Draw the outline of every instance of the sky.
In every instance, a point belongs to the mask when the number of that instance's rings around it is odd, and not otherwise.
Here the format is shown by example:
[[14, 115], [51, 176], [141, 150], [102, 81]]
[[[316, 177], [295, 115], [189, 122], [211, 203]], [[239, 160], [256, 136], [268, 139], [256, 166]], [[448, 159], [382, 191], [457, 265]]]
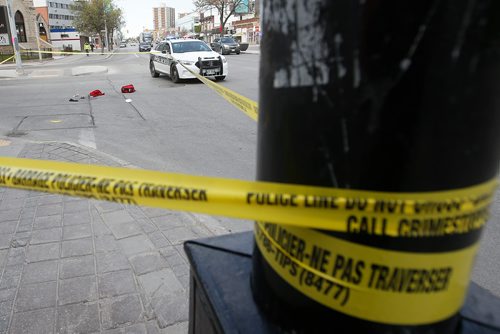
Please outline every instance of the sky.
[[157, 7], [164, 3], [169, 7], [175, 8], [176, 16], [177, 18], [178, 13], [191, 12], [194, 10], [193, 0], [118, 0], [114, 0], [115, 4], [123, 10], [125, 22], [126, 20], [125, 26], [122, 31], [126, 37], [137, 37], [143, 30], [143, 28], [149, 29], [153, 29], [153, 19], [152, 8]]

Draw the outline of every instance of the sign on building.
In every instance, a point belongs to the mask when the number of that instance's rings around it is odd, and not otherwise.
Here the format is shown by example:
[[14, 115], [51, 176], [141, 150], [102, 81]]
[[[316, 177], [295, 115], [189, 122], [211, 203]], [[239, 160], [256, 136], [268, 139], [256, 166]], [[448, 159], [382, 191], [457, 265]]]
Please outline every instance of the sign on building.
[[0, 34], [0, 46], [6, 46], [10, 45], [9, 36], [8, 34]]
[[235, 8], [235, 14], [245, 14], [249, 13], [249, 0], [241, 0]]

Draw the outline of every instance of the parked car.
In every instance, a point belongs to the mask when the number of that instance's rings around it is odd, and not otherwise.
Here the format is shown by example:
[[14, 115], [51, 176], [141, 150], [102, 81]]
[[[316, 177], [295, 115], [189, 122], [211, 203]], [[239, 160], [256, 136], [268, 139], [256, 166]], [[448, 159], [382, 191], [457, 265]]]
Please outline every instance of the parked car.
[[216, 81], [224, 80], [228, 74], [228, 64], [226, 58], [213, 51], [205, 42], [194, 39], [177, 39], [160, 42], [151, 53], [150, 58], [150, 72], [152, 77], [158, 77], [160, 73], [168, 75], [175, 84], [182, 79], [194, 79], [197, 77], [189, 71], [208, 77], [213, 77]]
[[128, 46], [127, 45], [125, 42], [121, 42], [120, 44], [120, 48], [124, 48]]
[[151, 51], [151, 43], [149, 42], [142, 42], [140, 43], [139, 44], [139, 52], [147, 51]]
[[211, 47], [214, 51], [218, 52], [223, 55], [233, 53], [240, 54], [241, 51], [239, 43], [236, 42], [233, 38], [229, 37], [220, 37], [222, 38], [217, 38], [211, 43]]

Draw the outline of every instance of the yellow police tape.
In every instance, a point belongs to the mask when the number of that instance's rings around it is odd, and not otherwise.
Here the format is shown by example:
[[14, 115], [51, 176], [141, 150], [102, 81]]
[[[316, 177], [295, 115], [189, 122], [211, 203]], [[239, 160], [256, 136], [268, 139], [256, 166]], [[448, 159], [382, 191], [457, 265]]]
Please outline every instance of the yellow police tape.
[[177, 62], [182, 66], [201, 81], [214, 90], [225, 99], [232, 104], [242, 111], [248, 116], [257, 122], [258, 116], [258, 104], [254, 101], [210, 80], [193, 71], [180, 62]]
[[0, 158], [0, 186], [34, 190], [170, 209], [189, 211], [298, 226], [350, 233], [399, 237], [433, 237], [456, 234], [466, 234], [481, 229], [486, 221], [496, 182], [492, 181], [480, 185], [457, 190], [420, 193], [388, 193], [247, 181], [140, 170], [38, 160], [11, 158]]
[[0, 65], [1, 65], [14, 58], [14, 56], [12, 56], [6, 59], [1, 62], [0, 61]]
[[[21, 53], [30, 53], [57, 54], [71, 54], [82, 55], [86, 55], [88, 54], [84, 51], [79, 52], [71, 51], [45, 51], [39, 50], [41, 51], [34, 49], [36, 50], [31, 50], [29, 51], [25, 50], [21, 50]], [[89, 52], [88, 55], [111, 55], [128, 54], [126, 55], [135, 54], [148, 54], [152, 52], [100, 52], [96, 51], [98, 52]]]
[[448, 318], [459, 310], [464, 301], [477, 244], [460, 250], [440, 253], [424, 253], [387, 250], [361, 245], [335, 238], [313, 230], [272, 224], [255, 223], [255, 240], [264, 258], [278, 274], [292, 286], [310, 298], [330, 308], [351, 316], [374, 322], [398, 325], [421, 325], [437, 322]]

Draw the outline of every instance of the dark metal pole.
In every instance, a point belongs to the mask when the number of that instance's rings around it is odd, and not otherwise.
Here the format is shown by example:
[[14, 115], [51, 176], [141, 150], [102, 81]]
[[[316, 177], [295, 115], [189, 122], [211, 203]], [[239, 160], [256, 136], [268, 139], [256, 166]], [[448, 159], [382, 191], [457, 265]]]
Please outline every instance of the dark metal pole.
[[[377, 191], [406, 192], [421, 192], [457, 189], [476, 185], [494, 178], [498, 171], [500, 135], [500, 2], [492, 0], [430, 0], [408, 1], [386, 0], [339, 1], [321, 0], [264, 0], [261, 13], [263, 38], [261, 48], [259, 136], [258, 141], [258, 180]], [[263, 310], [284, 329], [298, 332], [453, 333], [457, 331], [457, 317], [453, 316], [434, 323], [405, 326], [368, 321], [324, 306], [302, 294], [274, 271], [255, 247], [252, 285], [255, 298]], [[481, 234], [477, 231], [466, 235], [408, 239], [369, 235], [355, 235], [323, 232], [340, 239], [385, 250], [436, 253], [461, 249], [475, 243]]]

